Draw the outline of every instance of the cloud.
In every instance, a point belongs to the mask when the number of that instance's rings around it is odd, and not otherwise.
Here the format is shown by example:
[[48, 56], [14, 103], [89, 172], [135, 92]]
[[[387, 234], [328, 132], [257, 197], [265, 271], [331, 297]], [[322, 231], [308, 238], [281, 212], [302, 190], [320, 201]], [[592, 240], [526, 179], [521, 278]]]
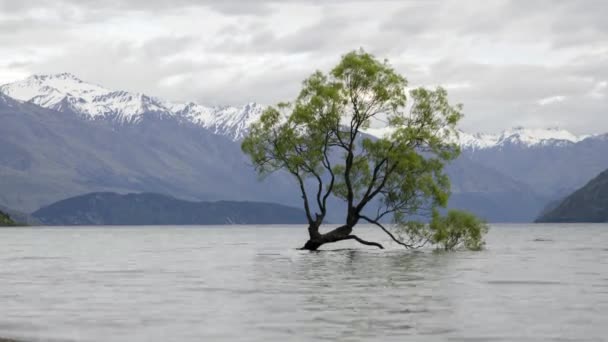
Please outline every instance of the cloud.
[[591, 91], [590, 90], [589, 96], [596, 99], [600, 99], [606, 97], [606, 91], [608, 87], [608, 82], [606, 81], [601, 81], [596, 84]]
[[193, 100], [210, 104], [237, 104], [255, 101], [268, 104], [289, 99], [297, 94], [302, 80], [316, 69], [329, 70], [345, 52], [362, 47], [382, 58], [388, 58], [396, 69], [408, 78], [412, 86], [445, 86], [453, 101], [464, 103], [466, 116], [461, 126], [468, 131], [495, 131], [518, 125], [541, 127], [558, 125], [582, 133], [608, 132], [608, 88], [608, 23], [602, 14], [608, 11], [608, 3], [597, 0], [562, 0], [465, 2], [456, 0], [407, 1], [303, 0], [214, 1], [210, 0], [110, 0], [101, 2], [90, 0], [0, 0], [0, 84], [34, 73], [71, 72], [86, 80], [113, 88], [143, 92], [173, 100], [186, 101]]
[[557, 95], [556, 96], [552, 96], [543, 98], [537, 101], [538, 104], [542, 106], [563, 102], [566, 98], [565, 96]]

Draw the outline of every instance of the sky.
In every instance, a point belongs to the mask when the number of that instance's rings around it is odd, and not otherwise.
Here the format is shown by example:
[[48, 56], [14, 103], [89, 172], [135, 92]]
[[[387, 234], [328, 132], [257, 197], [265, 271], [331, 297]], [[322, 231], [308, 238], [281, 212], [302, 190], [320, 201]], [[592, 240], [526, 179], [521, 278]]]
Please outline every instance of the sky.
[[12, 82], [33, 74], [71, 72], [83, 80], [110, 88], [140, 92], [175, 101], [193, 101], [209, 105], [237, 105], [250, 102], [269, 104], [289, 100], [296, 96], [304, 79], [316, 70], [329, 71], [347, 51], [362, 48], [389, 62], [409, 80], [410, 86], [445, 86], [453, 103], [463, 103], [465, 116], [460, 128], [470, 132], [496, 132], [516, 126], [536, 128], [560, 127], [579, 134], [608, 132], [608, 19], [608, 2], [601, 0], [487, 0], [422, 1], [306, 0], [213, 1], [209, 0], [104, 0], [0, 0], [0, 84]]

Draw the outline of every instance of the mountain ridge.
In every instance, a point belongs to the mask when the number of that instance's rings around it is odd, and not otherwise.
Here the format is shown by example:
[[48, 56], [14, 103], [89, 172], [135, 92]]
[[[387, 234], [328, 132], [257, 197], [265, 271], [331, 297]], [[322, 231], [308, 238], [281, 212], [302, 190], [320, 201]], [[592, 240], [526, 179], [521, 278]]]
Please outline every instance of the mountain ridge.
[[[60, 112], [40, 107], [34, 104], [19, 102], [4, 95], [0, 95], [0, 182], [0, 204], [24, 212], [30, 212], [61, 199], [85, 193], [104, 191], [123, 192], [153, 192], [164, 193], [191, 200], [219, 200], [226, 199], [261, 200], [273, 202], [284, 202], [290, 189], [282, 190], [283, 180], [278, 176], [262, 183], [248, 165], [245, 157], [233, 140], [190, 123], [164, 119], [158, 116], [150, 115], [137, 125], [115, 125], [108, 121], [85, 120], [70, 113]], [[272, 186], [277, 190], [266, 193], [262, 191], [268, 186]], [[294, 200], [287, 203], [298, 203], [294, 195]]]
[[189, 201], [181, 200], [171, 196], [154, 193], [136, 193], [120, 194], [112, 192], [96, 192], [68, 198], [51, 204], [36, 211], [31, 215], [47, 225], [211, 225], [234, 224], [302, 224], [306, 222], [303, 209], [265, 202], [237, 201]]
[[[154, 106], [137, 106], [138, 101], [156, 98], [106, 89], [99, 93], [100, 86], [84, 84], [73, 75], [59, 73], [60, 83], [55, 84], [40, 76], [33, 93], [20, 88], [22, 101], [0, 93], [0, 176], [0, 185], [5, 191], [0, 194], [0, 204], [25, 212], [30, 212], [61, 199], [92, 192], [158, 192], [190, 200], [212, 201], [238, 199], [300, 205], [301, 199], [293, 189], [290, 177], [282, 172], [271, 175], [261, 182], [240, 148], [240, 140], [249, 126], [261, 113], [263, 107], [254, 103], [241, 107], [219, 107], [223, 114], [214, 114], [212, 107], [199, 106], [195, 103], [175, 104], [156, 99], [165, 109], [157, 111]], [[453, 184], [453, 194], [450, 205], [478, 213], [489, 221], [532, 222], [547, 203], [563, 196], [581, 185], [601, 170], [608, 168], [608, 135], [577, 136], [559, 129], [535, 130], [516, 128], [502, 135], [477, 134], [475, 144], [485, 141], [485, 148], [470, 148], [463, 144], [461, 156], [445, 168]], [[120, 108], [143, 109], [136, 119], [123, 120], [113, 111], [103, 112], [108, 98], [134, 102]], [[99, 117], [79, 112], [79, 99], [72, 94], [83, 92], [98, 108]], [[48, 102], [41, 101], [45, 94], [36, 93], [40, 90], [53, 93]], [[72, 90], [62, 83], [64, 79], [82, 89]], [[339, 216], [341, 205], [336, 200], [334, 213]], [[36, 101], [55, 108], [42, 108]], [[200, 114], [191, 114], [197, 110], [209, 110]], [[382, 130], [375, 129], [372, 133], [381, 134]]]
[[606, 170], [595, 177], [582, 187], [571, 194], [558, 203], [549, 208], [538, 217], [535, 222], [542, 223], [556, 222], [573, 223], [585, 222], [598, 223], [608, 222], [608, 170]]
[[19, 101], [32, 103], [45, 108], [63, 112], [70, 112], [75, 113], [86, 119], [93, 120], [110, 120], [120, 124], [131, 124], [140, 122], [145, 116], [151, 113], [175, 117], [211, 130], [218, 134], [229, 136], [234, 139], [241, 139], [246, 132], [245, 126], [256, 120], [261, 114], [263, 107], [255, 102], [251, 102], [241, 106], [220, 106], [208, 107], [193, 102], [185, 103], [175, 103], [141, 93], [110, 89], [94, 84], [85, 82], [74, 75], [69, 73], [46, 75], [33, 75], [23, 80], [10, 83], [0, 86], [0, 92]]
[[[246, 134], [248, 126], [259, 118], [266, 107], [255, 102], [250, 102], [240, 106], [207, 106], [192, 102], [181, 103], [169, 101], [142, 93], [108, 89], [102, 86], [86, 82], [71, 73], [33, 75], [22, 80], [0, 85], [0, 92], [20, 101], [33, 103], [42, 107], [64, 112], [69, 111], [75, 112], [89, 119], [108, 119], [123, 123], [138, 123], [146, 113], [158, 113], [179, 118], [211, 130], [216, 134], [228, 136], [234, 140], [239, 140]], [[533, 129], [520, 126], [505, 130], [499, 134], [461, 132], [458, 143], [464, 148], [473, 150], [493, 148], [507, 144], [517, 144], [528, 147], [543, 144], [561, 144], [576, 143], [596, 135], [576, 135], [566, 130], [558, 128]], [[380, 137], [387, 132], [386, 128], [368, 129], [369, 134]]]

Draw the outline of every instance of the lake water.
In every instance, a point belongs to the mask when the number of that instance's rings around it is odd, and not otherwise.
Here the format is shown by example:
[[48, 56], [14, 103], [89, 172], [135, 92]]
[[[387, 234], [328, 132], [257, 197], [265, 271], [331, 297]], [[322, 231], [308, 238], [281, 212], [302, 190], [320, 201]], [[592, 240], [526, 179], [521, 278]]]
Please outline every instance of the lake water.
[[296, 250], [306, 239], [304, 227], [191, 227], [23, 228], [0, 229], [0, 336], [27, 341], [332, 341], [608, 341], [608, 225], [493, 225], [487, 239], [487, 250], [480, 252], [439, 253], [428, 250], [420, 252], [407, 251], [389, 243], [382, 233], [370, 227], [357, 229], [358, 236], [387, 243], [388, 250], [378, 250], [349, 241], [327, 246], [331, 250], [313, 253]]

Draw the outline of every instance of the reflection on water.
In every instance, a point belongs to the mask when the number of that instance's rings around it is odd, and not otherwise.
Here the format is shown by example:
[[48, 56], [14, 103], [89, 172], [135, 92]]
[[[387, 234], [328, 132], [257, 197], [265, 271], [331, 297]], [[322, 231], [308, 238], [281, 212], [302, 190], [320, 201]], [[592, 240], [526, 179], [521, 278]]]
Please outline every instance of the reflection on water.
[[488, 238], [487, 251], [444, 253], [429, 250], [414, 252], [391, 246], [381, 233], [370, 228], [361, 229], [358, 234], [393, 247], [383, 251], [360, 245], [350, 241], [313, 253], [296, 250], [305, 238], [305, 229], [292, 227], [254, 228], [243, 227], [187, 228], [110, 228], [12, 229], [0, 230], [0, 305], [0, 336], [36, 341], [186, 341], [283, 340], [404, 341], [604, 341], [608, 328], [608, 225], [553, 226], [506, 225], [493, 227]]

